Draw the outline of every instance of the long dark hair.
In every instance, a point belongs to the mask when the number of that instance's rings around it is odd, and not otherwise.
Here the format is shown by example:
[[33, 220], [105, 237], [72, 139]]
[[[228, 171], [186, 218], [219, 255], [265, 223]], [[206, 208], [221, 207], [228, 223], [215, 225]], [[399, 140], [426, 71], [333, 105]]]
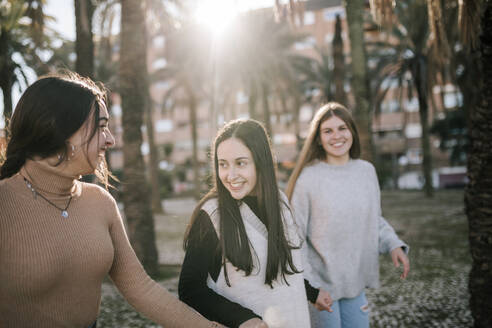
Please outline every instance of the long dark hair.
[[320, 108], [316, 113], [311, 123], [308, 135], [305, 141], [296, 165], [290, 177], [287, 185], [286, 192], [288, 199], [291, 200], [295, 185], [298, 178], [305, 166], [311, 163], [316, 159], [323, 160], [326, 158], [326, 153], [320, 142], [320, 127], [323, 122], [334, 116], [339, 118], [344, 121], [352, 135], [353, 141], [352, 145], [349, 151], [350, 158], [355, 159], [360, 158], [360, 140], [355, 122], [349, 110], [341, 104], [334, 102], [329, 102]]
[[233, 198], [229, 192], [219, 179], [217, 151], [218, 146], [224, 141], [231, 138], [235, 138], [241, 141], [251, 152], [256, 168], [257, 182], [255, 188], [260, 215], [267, 219], [268, 233], [268, 251], [265, 283], [271, 285], [280, 273], [286, 283], [286, 274], [300, 273], [293, 263], [291, 252], [296, 246], [290, 244], [285, 235], [281, 207], [281, 201], [275, 175], [275, 168], [270, 141], [264, 128], [258, 121], [250, 120], [235, 120], [228, 123], [219, 131], [215, 139], [213, 147], [214, 187], [202, 199], [193, 212], [190, 224], [185, 236], [184, 244], [185, 250], [189, 243], [189, 233], [196, 219], [203, 204], [210, 198], [217, 198], [220, 221], [219, 225], [220, 231], [219, 241], [221, 249], [226, 282], [230, 286], [225, 264], [227, 259], [236, 267], [244, 271], [249, 276], [253, 269], [253, 260], [250, 245], [239, 209], [239, 202]]
[[[81, 128], [92, 114], [94, 122], [92, 129], [88, 134], [87, 147], [96, 134], [98, 127], [98, 123], [100, 109], [107, 104], [106, 92], [104, 88], [87, 78], [81, 77], [75, 73], [66, 71], [62, 74], [45, 76], [40, 78], [25, 90], [18, 103], [8, 127], [10, 134], [3, 163], [0, 169], [0, 180], [10, 177], [17, 173], [27, 160], [35, 157], [46, 158], [58, 154], [60, 164], [67, 159], [70, 151], [66, 141]], [[109, 172], [104, 161], [100, 166], [94, 168], [97, 177], [107, 185]]]

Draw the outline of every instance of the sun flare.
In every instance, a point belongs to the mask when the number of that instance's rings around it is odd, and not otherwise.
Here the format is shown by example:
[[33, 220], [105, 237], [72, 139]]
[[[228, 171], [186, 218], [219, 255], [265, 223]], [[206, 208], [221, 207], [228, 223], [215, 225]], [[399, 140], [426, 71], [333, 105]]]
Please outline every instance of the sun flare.
[[200, 1], [200, 3], [197, 7], [194, 15], [196, 20], [201, 24], [205, 26], [216, 36], [221, 35], [224, 31], [227, 26], [231, 21], [238, 13], [235, 3], [235, 1], [227, 0], [206, 0], [204, 1]]

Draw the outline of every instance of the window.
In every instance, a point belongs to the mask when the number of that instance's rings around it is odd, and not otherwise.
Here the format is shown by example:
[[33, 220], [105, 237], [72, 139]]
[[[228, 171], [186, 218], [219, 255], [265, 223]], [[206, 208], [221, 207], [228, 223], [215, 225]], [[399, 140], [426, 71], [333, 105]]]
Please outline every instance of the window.
[[277, 145], [288, 144], [295, 144], [296, 142], [296, 137], [294, 134], [290, 133], [285, 133], [283, 134], [275, 134], [273, 138], [273, 143]]
[[161, 35], [154, 38], [152, 42], [154, 47], [157, 48], [164, 48], [166, 39], [164, 38], [166, 37]]
[[306, 11], [304, 14], [304, 25], [313, 25], [315, 22], [315, 14], [314, 12]]
[[308, 122], [311, 120], [313, 113], [313, 107], [309, 105], [304, 105], [300, 108], [299, 119], [302, 122]]
[[168, 119], [160, 119], [162, 120], [158, 120], [155, 125], [155, 131], [161, 133], [167, 132], [171, 132], [173, 129], [173, 121]]
[[155, 70], [161, 69], [167, 66], [167, 62], [165, 58], [160, 58], [156, 60], [152, 63], [152, 69]]
[[323, 16], [325, 21], [331, 21], [335, 20], [337, 15], [339, 15], [341, 19], [345, 18], [345, 11], [343, 7], [334, 7], [332, 8], [328, 8], [323, 11]]
[[309, 36], [304, 39], [304, 41], [295, 43], [295, 49], [298, 50], [302, 50], [312, 48], [316, 45], [316, 40], [313, 36]]
[[325, 36], [324, 41], [325, 39], [325, 43], [332, 43], [334, 35], [332, 34], [334, 33], [327, 33]]
[[236, 94], [236, 102], [238, 105], [247, 103], [248, 101], [248, 96], [242, 91], [238, 91]]
[[113, 104], [111, 108], [111, 114], [116, 117], [120, 117], [122, 114], [122, 109], [120, 105], [118, 104]]
[[404, 105], [406, 111], [409, 112], [416, 112], [419, 110], [419, 106], [418, 99], [415, 97], [413, 97], [413, 98], [409, 100], [410, 99], [405, 100]]
[[407, 138], [420, 138], [422, 135], [422, 129], [420, 124], [418, 123], [408, 123], [405, 130], [405, 134]]
[[384, 101], [381, 105], [381, 111], [384, 113], [390, 113], [399, 111], [399, 102], [396, 100], [386, 100], [388, 101]]

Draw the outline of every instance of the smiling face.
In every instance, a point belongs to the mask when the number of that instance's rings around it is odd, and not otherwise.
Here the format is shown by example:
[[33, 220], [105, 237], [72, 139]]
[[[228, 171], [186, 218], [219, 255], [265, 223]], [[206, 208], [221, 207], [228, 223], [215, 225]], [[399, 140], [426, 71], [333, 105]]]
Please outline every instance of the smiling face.
[[[72, 150], [69, 145], [69, 161], [72, 163], [73, 169], [77, 171], [76, 173], [81, 175], [93, 173], [96, 168], [104, 158], [106, 150], [115, 144], [115, 140], [108, 127], [109, 114], [105, 106], [100, 106], [98, 121], [96, 123], [94, 119], [95, 112], [89, 116], [88, 120], [84, 124], [68, 141], [70, 145], [74, 145], [74, 155], [71, 157]], [[89, 140], [88, 140], [94, 128], [94, 124], [97, 124], [95, 135]]]
[[237, 138], [230, 138], [220, 143], [217, 148], [218, 171], [219, 179], [234, 199], [239, 200], [249, 195], [254, 194], [257, 180], [256, 167], [251, 151]]
[[321, 123], [319, 130], [319, 141], [325, 152], [326, 156], [326, 161], [331, 164], [337, 164], [339, 165], [348, 162], [350, 157], [349, 152], [353, 142], [353, 137], [351, 132], [345, 121], [336, 116], [333, 116]]

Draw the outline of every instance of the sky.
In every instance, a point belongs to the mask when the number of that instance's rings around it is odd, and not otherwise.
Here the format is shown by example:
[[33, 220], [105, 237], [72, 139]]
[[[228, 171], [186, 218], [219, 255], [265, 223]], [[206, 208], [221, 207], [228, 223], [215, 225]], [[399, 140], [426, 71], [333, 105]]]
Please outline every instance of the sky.
[[[57, 20], [48, 24], [48, 25], [53, 27], [65, 37], [71, 40], [75, 40], [75, 28], [74, 5], [74, 0], [47, 0], [46, 10], [46, 14], [52, 16]], [[238, 12], [256, 8], [269, 7], [274, 6], [275, 0], [196, 0], [202, 6], [219, 6], [233, 8]], [[281, 1], [282, 3], [286, 1]]]
[[[198, 15], [205, 16], [210, 15], [207, 17], [200, 17], [207, 23], [217, 24], [214, 22], [225, 16], [230, 17], [230, 12], [242, 12], [252, 9], [268, 7], [273, 7], [276, 0], [197, 0], [197, 9]], [[46, 0], [45, 14], [52, 16], [55, 20], [47, 22], [48, 27], [52, 28], [59, 32], [62, 36], [70, 40], [75, 40], [75, 23], [74, 0]], [[16, 86], [12, 93], [14, 109], [18, 101], [21, 94]], [[30, 83], [34, 82], [36, 78], [35, 74], [31, 69], [26, 69], [27, 77]], [[3, 98], [0, 91], [0, 115], [2, 115], [3, 109]], [[219, 14], [214, 10], [214, 6], [222, 10]], [[4, 127], [3, 120], [0, 120], [0, 129]], [[23, 86], [20, 88], [24, 89], [28, 86]], [[284, 3], [288, 0], [284, 0], [280, 3]], [[208, 13], [214, 13], [209, 15]]]

